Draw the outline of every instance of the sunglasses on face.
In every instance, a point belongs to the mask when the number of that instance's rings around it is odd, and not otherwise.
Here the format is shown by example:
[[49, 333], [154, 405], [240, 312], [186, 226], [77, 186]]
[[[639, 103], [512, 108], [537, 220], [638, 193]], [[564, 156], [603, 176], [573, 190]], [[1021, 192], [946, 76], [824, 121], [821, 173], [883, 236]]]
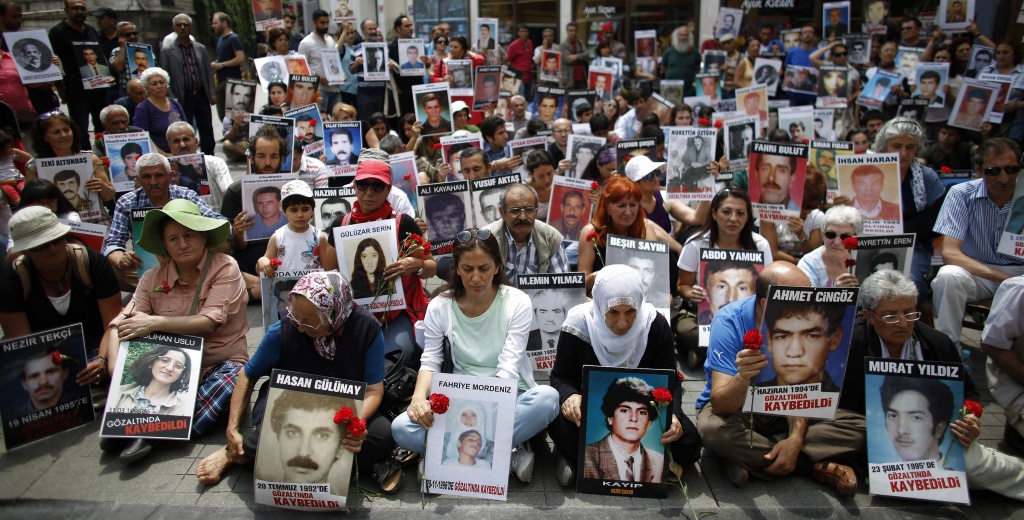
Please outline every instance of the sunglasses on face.
[[837, 57], [844, 57], [848, 54], [845, 52], [835, 52], [837, 53], [833, 53], [832, 56]]
[[191, 23], [179, 23], [174, 25], [177, 27], [183, 28], [190, 27], [191, 27]]
[[479, 240], [484, 241], [491, 237], [491, 232], [487, 229], [478, 229], [474, 230], [468, 229], [460, 232], [456, 235], [456, 239], [461, 243], [467, 242], [475, 237]]
[[834, 240], [837, 236], [843, 240], [851, 237], [855, 235], [845, 233], [840, 235], [833, 231], [829, 230], [824, 232], [824, 237], [829, 240]]
[[382, 193], [386, 188], [388, 186], [381, 182], [377, 181], [371, 182], [365, 181], [359, 180], [361, 181], [355, 181], [355, 187], [357, 191], [364, 192], [371, 188], [375, 193]]
[[1021, 171], [1022, 167], [1021, 165], [1008, 165], [1003, 167], [987, 167], [982, 169], [982, 173], [987, 176], [997, 176], [1003, 171], [1005, 171], [1007, 175], [1016, 175]]
[[129, 32], [122, 35], [125, 37], [133, 37], [138, 35], [138, 32]]

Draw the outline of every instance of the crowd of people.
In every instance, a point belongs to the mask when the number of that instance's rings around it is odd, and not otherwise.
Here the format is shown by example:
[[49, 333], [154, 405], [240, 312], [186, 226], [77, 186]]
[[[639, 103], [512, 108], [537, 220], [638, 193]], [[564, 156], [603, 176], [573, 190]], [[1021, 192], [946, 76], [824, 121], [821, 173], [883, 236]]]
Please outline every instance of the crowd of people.
[[[558, 483], [568, 487], [576, 480], [584, 365], [676, 370], [676, 355], [696, 348], [685, 309], [710, 299], [714, 317], [694, 423], [682, 409], [682, 385], [673, 375], [670, 426], [660, 441], [683, 467], [699, 460], [703, 447], [724, 458], [730, 482], [743, 487], [750, 475], [769, 480], [798, 471], [850, 497], [867, 471], [863, 356], [970, 363], [970, 351], [960, 343], [967, 304], [992, 299], [981, 342], [990, 391], [1007, 416], [1003, 440], [1024, 456], [1024, 258], [996, 251], [1021, 172], [1022, 101], [1006, 98], [1000, 123], [986, 121], [974, 132], [927, 115], [951, 108], [964, 79], [988, 72], [1012, 77], [1010, 92], [1024, 87], [1024, 53], [1017, 41], [992, 42], [972, 23], [963, 34], [923, 33], [920, 19], [904, 16], [900, 30], [873, 34], [869, 64], [853, 66], [840, 32], [804, 23], [797, 38], [781, 41], [776, 25], [728, 31], [697, 46], [688, 25], [664, 34], [664, 48], [624, 65], [608, 91], [550, 113], [544, 88], [587, 89], [591, 63], [628, 56], [612, 23], [601, 26], [596, 47], [588, 47], [570, 22], [560, 43], [551, 27], [536, 46], [525, 24], [508, 43], [487, 34], [453, 34], [447, 22], [430, 30], [428, 52], [399, 52], [399, 41], [416, 37], [411, 17], [398, 16], [385, 35], [371, 18], [329, 34], [330, 13], [316, 9], [308, 35], [298, 34], [292, 12], [254, 48], [252, 56], [232, 27], [242, 21], [218, 11], [210, 22], [217, 42], [196, 42], [190, 15], [175, 15], [172, 27], [137, 27], [106, 7], [90, 11], [85, 0], [64, 0], [65, 19], [48, 31], [55, 62], [66, 64], [61, 84], [22, 84], [7, 48], [0, 50], [0, 99], [19, 114], [11, 128], [0, 128], [1, 242], [6, 245], [0, 321], [6, 338], [82, 322], [90, 359], [73, 378], [78, 386], [108, 386], [120, 342], [162, 331], [203, 337], [202, 366], [192, 366], [173, 348], [134, 362], [135, 386], [111, 389], [127, 407], [157, 413], [180, 408], [181, 383], [192, 370], [200, 373], [192, 432], [196, 437], [226, 418], [228, 445], [205, 458], [195, 471], [200, 483], [216, 484], [231, 465], [252, 462], [267, 404], [266, 384], [252, 409], [254, 431], [240, 427], [256, 382], [276, 368], [367, 383], [360, 415], [369, 427], [357, 437], [342, 431], [336, 448], [362, 453], [358, 465], [389, 494], [402, 488], [402, 467], [415, 460], [435, 419], [428, 401], [433, 374], [447, 372], [517, 381], [511, 472], [529, 483], [536, 460], [529, 440], [548, 433], [556, 444]], [[908, 275], [887, 269], [860, 280], [847, 269], [844, 238], [863, 234], [864, 221], [888, 207], [840, 197], [825, 200], [832, 159], [808, 164], [801, 210], [783, 223], [757, 219], [747, 187], [756, 182], [765, 191], [783, 181], [730, 165], [728, 157], [697, 159], [704, 141], [681, 160], [666, 143], [664, 127], [719, 127], [712, 122], [741, 88], [764, 81], [786, 82], [786, 67], [845, 67], [847, 108], [835, 108], [832, 128], [769, 129], [762, 138], [777, 142], [811, 139], [850, 141], [856, 154], [896, 153], [903, 208], [894, 215], [916, 239]], [[744, 347], [743, 333], [761, 323], [769, 285], [859, 288], [863, 315], [856, 322], [839, 410], [833, 420], [754, 416], [740, 410], [750, 382], [768, 365], [764, 354]], [[320, 86], [311, 96], [303, 84], [278, 77], [267, 85], [268, 103], [253, 112], [271, 117], [312, 102], [325, 122], [361, 122], [358, 148], [349, 133], [336, 133], [321, 152], [308, 154], [269, 124], [249, 135], [249, 117], [230, 105], [229, 80], [245, 78], [249, 57], [302, 55]], [[565, 312], [549, 384], [540, 383], [525, 355], [537, 304], [516, 287], [523, 274], [584, 272], [589, 299]], [[487, 225], [467, 226], [468, 214], [440, 215], [429, 204], [415, 210], [407, 176], [396, 175], [390, 156], [412, 151], [419, 185], [521, 172], [522, 181], [502, 188]], [[519, 89], [482, 108], [456, 99], [440, 120], [418, 118], [414, 85], [463, 82], [464, 70], [447, 67], [450, 59], [510, 69]], [[394, 219], [399, 238], [435, 232], [454, 237], [451, 253], [436, 257], [427, 248], [384, 264], [380, 243], [360, 244], [357, 255], [373, 256], [350, 273], [339, 273], [334, 228]], [[950, 426], [966, 453], [969, 484], [1023, 500], [1022, 459], [980, 445], [979, 418], [968, 414]], [[669, 320], [650, 304], [648, 281], [635, 268], [606, 263], [610, 235], [667, 243], [671, 287], [676, 300]], [[909, 84], [895, 57], [899, 47], [923, 48], [919, 62], [949, 63], [949, 78], [938, 99], [914, 118], [901, 113], [902, 101], [931, 84]], [[760, 251], [765, 263], [755, 282], [722, 289], [699, 269], [700, 250], [709, 248]], [[714, 67], [722, 86], [711, 105], [676, 103], [664, 119], [644, 107], [665, 81], [682, 81], [686, 98], [708, 77], [703, 53], [722, 50], [727, 59]], [[386, 354], [397, 349], [418, 374], [407, 410], [391, 419], [382, 411]], [[685, 159], [718, 185], [711, 200], [689, 203], [665, 196], [665, 170]], [[121, 151], [135, 189], [115, 191], [103, 138], [148, 131], [151, 149]], [[263, 298], [288, 300], [287, 317], [267, 328], [254, 355], [248, 354], [246, 306]], [[96, 61], [114, 73], [107, 88], [83, 89], [74, 43], [99, 41], [104, 53]], [[141, 30], [170, 31], [137, 79], [125, 74], [126, 43], [137, 43]], [[227, 164], [244, 163], [247, 177], [291, 170], [299, 179], [255, 194], [249, 207]], [[354, 301], [400, 278], [407, 308], [375, 313]], [[93, 176], [42, 179], [38, 160], [84, 155]], [[330, 199], [317, 207], [313, 189], [332, 186], [335, 168], [353, 168], [354, 201]], [[204, 154], [209, 192], [199, 196], [169, 157]], [[260, 275], [274, 276], [274, 261], [288, 269], [312, 270], [283, 295], [261, 293]], [[143, 459], [159, 445], [153, 440], [101, 440], [125, 465]], [[880, 70], [901, 76], [876, 107], [857, 104], [862, 89]], [[109, 228], [99, 249], [79, 246], [68, 224], [85, 220]], [[587, 467], [587, 479], [607, 471], [661, 478], [662, 466], [647, 456], [634, 466]], [[449, 161], [438, 137], [478, 132], [482, 142]], [[594, 190], [553, 198], [556, 175], [586, 179]], [[614, 144], [636, 138], [656, 141], [646, 153], [622, 162]], [[21, 29], [22, 6], [0, 0], [0, 31]], [[779, 89], [773, 100], [799, 107], [817, 101], [802, 88]], [[967, 70], [973, 44], [995, 48], [993, 61], [982, 70]], [[572, 133], [606, 139], [605, 144], [569, 154], [567, 139]], [[336, 49], [345, 83], [330, 84], [323, 49]], [[766, 76], [754, 64], [762, 54], [782, 53], [783, 69]], [[542, 150], [513, 154], [512, 138], [546, 137]], [[947, 188], [940, 172], [969, 169], [971, 178]], [[544, 73], [543, 51], [561, 51], [557, 74]], [[600, 456], [632, 447], [613, 431]], [[363, 59], [382, 60], [366, 71], [392, 75], [387, 81], [364, 79]], [[132, 211], [148, 207], [140, 237], [133, 236]], [[400, 55], [421, 66], [420, 75], [401, 74]], [[364, 55], [363, 43], [387, 43], [386, 64], [376, 48]], [[166, 260], [143, 272], [143, 253]], [[638, 401], [646, 399], [642, 386], [621, 390]], [[436, 276], [447, 285], [430, 293], [425, 283]], [[213, 114], [224, 122], [220, 139], [213, 134]], [[415, 328], [425, 329], [423, 345], [416, 342]], [[563, 217], [546, 223], [549, 207]]]

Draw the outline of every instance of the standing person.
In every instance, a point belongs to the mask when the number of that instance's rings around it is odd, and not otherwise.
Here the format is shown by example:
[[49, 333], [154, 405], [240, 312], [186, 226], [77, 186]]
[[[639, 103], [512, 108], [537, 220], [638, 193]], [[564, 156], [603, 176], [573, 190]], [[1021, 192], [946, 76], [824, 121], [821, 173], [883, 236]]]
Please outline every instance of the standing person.
[[100, 36], [99, 40], [100, 46], [105, 56], [109, 56], [119, 43], [119, 35], [117, 30], [118, 22], [118, 17], [116, 12], [112, 9], [108, 7], [100, 7], [89, 13], [96, 18], [96, 24], [97, 32]]
[[587, 88], [587, 72], [591, 57], [584, 42], [577, 37], [578, 26], [575, 22], [571, 22], [566, 25], [566, 38], [558, 45], [562, 56], [560, 76], [560, 87], [582, 89]]
[[[19, 123], [28, 126], [36, 119], [36, 114], [43, 114], [59, 108], [60, 101], [52, 89], [53, 82], [36, 83], [23, 85], [5, 41], [0, 37], [0, 74], [0, 85], [7, 87], [0, 90], [0, 100], [11, 106], [18, 115]], [[23, 14], [21, 6], [12, 1], [5, 0], [0, 2], [0, 34], [19, 31], [23, 22]], [[30, 146], [26, 141], [25, 145]]]
[[187, 14], [179, 14], [173, 18], [173, 31], [178, 37], [170, 46], [162, 48], [160, 52], [160, 63], [168, 72], [171, 77], [171, 91], [184, 110], [186, 122], [195, 124], [199, 133], [203, 153], [211, 156], [214, 152], [216, 141], [214, 136], [210, 106], [218, 102], [218, 96], [215, 92], [215, 88], [209, 53], [204, 45], [191, 39], [192, 27], [192, 20]]
[[692, 35], [687, 26], [679, 26], [672, 34], [672, 46], [662, 54], [660, 61], [661, 65], [661, 78], [668, 80], [684, 80], [684, 96], [696, 96], [695, 80], [701, 61], [701, 56], [693, 46]]
[[518, 390], [512, 440], [514, 448], [509, 469], [525, 484], [531, 480], [534, 467], [534, 454], [526, 448], [526, 442], [546, 427], [558, 414], [558, 393], [549, 386], [539, 386], [534, 382], [532, 364], [524, 354], [533, 315], [530, 298], [507, 282], [497, 239], [486, 229], [470, 228], [457, 233], [452, 256], [457, 269], [451, 276], [450, 288], [429, 303], [425, 319], [425, 346], [414, 392], [408, 411], [396, 418], [392, 424], [392, 433], [396, 443], [404, 449], [419, 452], [424, 451], [426, 430], [434, 425], [435, 419], [427, 400], [434, 372], [441, 372], [446, 362], [441, 343], [450, 342], [450, 360], [452, 373], [517, 381]]
[[[394, 75], [393, 78], [398, 89], [400, 114], [415, 113], [415, 107], [412, 92], [412, 86], [423, 84], [423, 75], [409, 76]], [[414, 37], [414, 22], [409, 16], [401, 15], [394, 20], [393, 27], [396, 36], [389, 44], [388, 51], [390, 56], [395, 59], [399, 56], [398, 39], [410, 39]], [[412, 64], [419, 66], [426, 66], [431, 63], [430, 58], [421, 54], [417, 60], [421, 63]], [[419, 46], [410, 48], [419, 50]]]
[[245, 62], [244, 48], [240, 37], [231, 30], [231, 18], [224, 12], [215, 12], [213, 17], [211, 26], [214, 34], [218, 35], [216, 55], [216, 61], [210, 64], [211, 69], [215, 72], [217, 84], [215, 99], [219, 118], [223, 120], [225, 113], [225, 91], [228, 78], [241, 78], [241, 67]]
[[[363, 68], [364, 56], [360, 55], [354, 58], [349, 66], [349, 71], [358, 77], [357, 88], [357, 111], [360, 119], [367, 120], [372, 113], [383, 112], [386, 92], [386, 81], [366, 81], [362, 73]], [[381, 36], [375, 21], [371, 19], [366, 19], [360, 25], [364, 42], [376, 42], [381, 41]]]
[[507, 54], [507, 61], [510, 67], [518, 71], [522, 72], [522, 81], [519, 94], [528, 100], [533, 100], [533, 91], [535, 79], [533, 73], [533, 63], [532, 59], [534, 51], [534, 47], [533, 43], [529, 38], [529, 28], [524, 24], [517, 25], [517, 39], [509, 44]]
[[923, 27], [921, 20], [915, 17], [905, 18], [901, 26], [901, 40], [899, 46], [915, 47], [921, 49], [927, 48], [928, 40], [920, 37]]
[[[86, 24], [88, 14], [85, 0], [66, 0], [64, 5], [65, 19], [50, 29], [48, 35], [55, 53], [62, 63], [65, 73], [63, 84], [65, 89], [64, 98], [67, 102], [69, 115], [82, 131], [79, 136], [79, 149], [85, 150], [90, 149], [88, 132], [90, 117], [95, 130], [102, 128], [99, 113], [109, 103], [106, 87], [86, 90], [83, 86], [81, 72], [77, 63], [75, 42], [100, 42], [100, 35], [94, 28]], [[107, 55], [97, 56], [97, 63], [106, 67]]]
[[283, 15], [284, 19], [284, 30], [289, 36], [289, 41], [287, 49], [289, 51], [298, 51], [299, 46], [303, 38], [302, 34], [293, 30], [296, 20], [296, 15], [290, 10], [286, 10]]
[[[554, 30], [550, 28], [545, 28], [542, 32], [542, 41], [540, 45], [534, 47], [533, 58], [533, 62], [537, 70], [538, 75], [540, 74], [541, 70], [547, 67], [543, 60], [544, 51], [556, 51], [555, 34]], [[545, 84], [551, 85], [551, 82], [545, 82]], [[549, 60], [554, 58], [549, 56]], [[553, 68], [553, 60], [551, 65]], [[546, 73], [550, 75], [550, 71]]]
[[313, 30], [302, 41], [299, 46], [298, 53], [306, 56], [311, 74], [318, 76], [320, 80], [319, 89], [322, 112], [329, 113], [332, 107], [341, 100], [340, 87], [329, 84], [328, 80], [325, 74], [320, 53], [320, 49], [328, 49], [337, 47], [335, 41], [328, 32], [330, 21], [330, 15], [322, 9], [317, 9], [312, 14], [314, 25]]
[[117, 94], [127, 94], [127, 82], [131, 79], [130, 68], [127, 60], [133, 59], [126, 51], [126, 43], [138, 43], [138, 32], [135, 25], [129, 22], [120, 22], [117, 24], [118, 44], [111, 52], [108, 59], [111, 70], [117, 73]]
[[[783, 65], [783, 74], [788, 66], [794, 65], [810, 67], [814, 66], [809, 56], [817, 49], [818, 33], [816, 25], [812, 23], [806, 23], [801, 27], [800, 38], [800, 45], [789, 50], [786, 55]], [[785, 92], [793, 105], [807, 105], [814, 104], [816, 99], [816, 95], [791, 92]]]

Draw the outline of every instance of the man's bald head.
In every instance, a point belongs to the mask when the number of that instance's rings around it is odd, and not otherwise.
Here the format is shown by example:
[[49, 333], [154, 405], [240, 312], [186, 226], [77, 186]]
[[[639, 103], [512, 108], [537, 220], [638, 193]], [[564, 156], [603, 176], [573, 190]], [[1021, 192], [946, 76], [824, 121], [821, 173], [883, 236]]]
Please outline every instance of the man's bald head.
[[776, 286], [808, 287], [812, 285], [806, 274], [794, 264], [786, 261], [776, 261], [764, 267], [758, 278], [756, 286], [756, 298], [758, 302], [766, 299], [769, 287]]

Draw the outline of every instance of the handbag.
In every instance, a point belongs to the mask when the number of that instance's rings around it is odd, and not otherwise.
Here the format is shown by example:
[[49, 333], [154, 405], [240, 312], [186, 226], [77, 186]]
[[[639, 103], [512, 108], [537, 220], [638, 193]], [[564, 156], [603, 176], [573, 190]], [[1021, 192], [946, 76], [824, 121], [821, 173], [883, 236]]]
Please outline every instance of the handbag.
[[406, 411], [411, 401], [415, 387], [417, 372], [405, 364], [407, 355], [403, 350], [399, 349], [385, 354], [385, 370], [386, 374], [383, 381], [384, 392], [379, 410], [386, 417], [393, 421], [397, 416]]
[[454, 364], [452, 355], [450, 342], [447, 336], [444, 336], [442, 343], [442, 357], [441, 372], [449, 374], [453, 373], [454, 369]]

